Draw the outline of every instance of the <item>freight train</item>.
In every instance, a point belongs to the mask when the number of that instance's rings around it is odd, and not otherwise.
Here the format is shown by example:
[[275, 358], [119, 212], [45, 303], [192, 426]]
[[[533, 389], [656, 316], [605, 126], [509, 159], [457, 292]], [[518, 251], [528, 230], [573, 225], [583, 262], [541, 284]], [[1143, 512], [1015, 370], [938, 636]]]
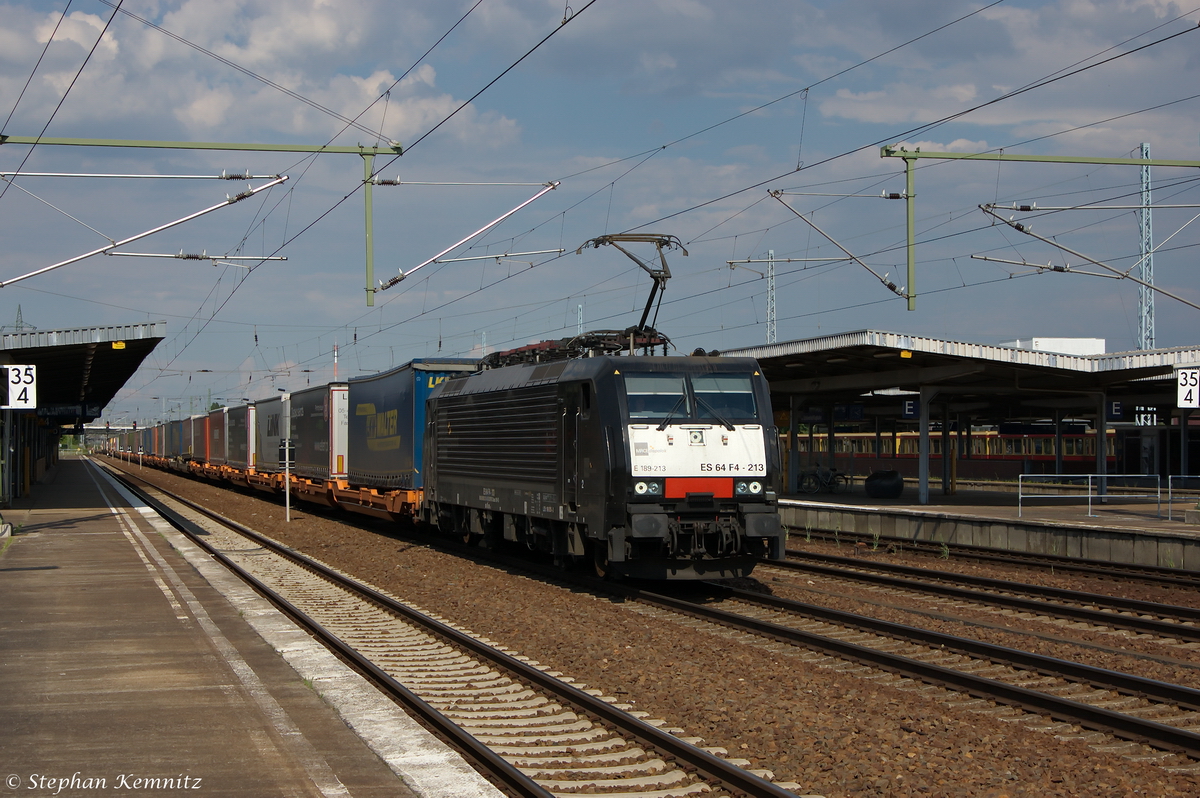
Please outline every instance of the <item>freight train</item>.
[[781, 461], [767, 384], [753, 359], [700, 356], [617, 356], [611, 353], [549, 361], [537, 350], [524, 363], [424, 358], [380, 374], [351, 379], [121, 434], [109, 440], [108, 453], [121, 458], [273, 493], [289, 490], [299, 499], [383, 518], [427, 522], [464, 541], [542, 552], [561, 564], [588, 563], [600, 574], [648, 579], [698, 579], [748, 575], [761, 558], [783, 558], [785, 537], [776, 506]]

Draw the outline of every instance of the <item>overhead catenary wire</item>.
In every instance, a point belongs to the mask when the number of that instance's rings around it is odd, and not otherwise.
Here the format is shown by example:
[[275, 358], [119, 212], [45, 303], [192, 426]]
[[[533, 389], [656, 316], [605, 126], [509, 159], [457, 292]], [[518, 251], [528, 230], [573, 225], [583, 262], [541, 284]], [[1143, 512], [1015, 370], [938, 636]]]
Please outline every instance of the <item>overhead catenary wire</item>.
[[[379, 333], [394, 329], [399, 326], [413, 320], [417, 317], [409, 317], [400, 321], [393, 325], [389, 325], [385, 328], [380, 328]], [[686, 301], [690, 299], [694, 298], [699, 295], [693, 295], [695, 294], [682, 297], [677, 300], [670, 300], [665, 303], [668, 304], [674, 304], [678, 301]], [[585, 296], [587, 292], [592, 289], [584, 289], [583, 293]], [[440, 308], [432, 308], [430, 312], [435, 312]], [[520, 276], [518, 275], [524, 272], [521, 272], [516, 275], [510, 275], [510, 277], [515, 276]], [[940, 290], [936, 290], [931, 293], [936, 293], [940, 292]], [[705, 293], [714, 293], [712, 292], [702, 292], [700, 295], [702, 295]], [[558, 300], [550, 300], [550, 304], [551, 303]], [[962, 233], [955, 233], [954, 235], [959, 235]], [[982, 229], [981, 227], [976, 229]], [[471, 292], [474, 293], [479, 293], [477, 292]], [[484, 311], [478, 311], [481, 312], [486, 312]]]
[[[597, 0], [590, 0], [585, 6], [571, 16], [569, 20], [565, 20], [559, 27], [549, 33], [516, 61], [485, 86], [474, 94], [468, 102], [461, 105], [406, 148], [409, 151], [461, 110], [468, 104], [479, 96], [515, 67], [543, 45], [570, 21], [572, 21], [593, 4]], [[276, 254], [282, 249], [305, 233], [326, 217], [362, 188], [365, 183], [359, 182], [355, 187], [325, 211], [299, 231], [279, 245], [271, 254]], [[214, 312], [212, 318], [227, 304], [236, 291], [236, 287]], [[186, 349], [190, 342], [195, 340], [204, 329], [203, 325], [184, 347]], [[397, 158], [393, 158], [379, 170], [376, 170], [376, 174], [391, 165]], [[176, 360], [181, 352], [177, 353], [168, 366]], [[478, 5], [483, 0], [479, 0], [472, 9]]]
[[1159, 45], [1195, 31], [1197, 27], [1189, 28], [1111, 57], [1070, 71], [1061, 70], [1017, 89], [1011, 90], [984, 102], [903, 131], [876, 140], [869, 144], [858, 146], [824, 158], [812, 164], [806, 164], [802, 169], [786, 172], [754, 183], [664, 216], [637, 225], [624, 232], [632, 232], [708, 206], [757, 188], [761, 188], [798, 171], [809, 170], [849, 156], [858, 152], [913, 135], [931, 130], [967, 115], [1051, 84]]
[[[838, 74], [845, 73], [845, 71], [843, 71], [839, 73], [835, 73], [834, 76], [830, 76], [826, 79], [831, 79], [835, 77], [838, 77]], [[919, 37], [918, 37], [913, 40], [910, 40], [910, 42], [906, 42], [906, 43], [910, 43], [913, 41], [918, 41], [920, 37], [921, 38], [925, 36], [924, 35]], [[941, 28], [939, 29], [935, 29], [935, 31], [929, 31], [929, 34], [924, 34], [927, 35], [931, 34], [931, 32], [936, 32], [936, 30], [941, 30]], [[872, 60], [874, 60], [874, 58], [864, 61], [864, 63], [865, 65], [865, 62], [869, 62]], [[460, 106], [460, 109], [465, 106], [466, 106], [467, 103], [464, 103], [463, 106]], [[959, 22], [962, 18], [966, 18], [964, 17], [963, 17], [958, 20], [955, 20], [955, 22]], [[887, 53], [883, 53], [879, 55], [881, 56]], [[967, 16], [971, 16], [971, 14], [967, 14]], [[892, 50], [888, 50], [888, 52], [892, 52]], [[585, 9], [588, 6], [584, 6]], [[878, 58], [878, 56], [875, 56], [875, 58]], [[418, 139], [418, 142], [420, 142], [420, 139]], [[995, 4], [990, 4], [993, 5], [997, 5]], [[976, 12], [971, 12], [974, 13], [978, 13]], [[852, 67], [847, 67], [850, 68], [854, 68]], [[684, 140], [682, 139], [677, 139], [680, 140]], [[950, 23], [948, 24], [952, 24], [954, 23]], [[503, 75], [499, 77], [503, 77]], [[902, 43], [901, 46], [899, 47], [902, 47]], [[454, 113], [457, 113], [457, 109], [456, 112]], [[895, 49], [897, 48], [892, 48]], [[492, 84], [487, 84], [490, 85]], [[485, 88], [486, 90], [486, 85]], [[470, 102], [469, 100], [468, 103]], [[702, 132], [704, 131], [699, 131]], [[588, 5], [590, 5], [589, 3]], [[574, 18], [573, 16], [572, 18]], [[819, 81], [818, 83], [820, 83]], [[477, 94], [476, 96], [478, 96]], [[432, 132], [431, 130], [430, 132]], [[424, 138], [423, 136], [422, 138]], [[411, 144], [410, 146], [412, 146]], [[944, 29], [944, 26], [943, 27]]]
[[[1176, 300], [1196, 309], [1200, 310], [1200, 304], [1195, 303], [1163, 288], [1147, 282], [1127, 272], [1123, 272], [1099, 260], [1068, 247], [1053, 240], [1034, 233], [1026, 226], [1011, 220], [1006, 219], [998, 214], [987, 205], [981, 205], [980, 209], [1016, 230], [1039, 240], [1063, 251], [1080, 258], [1113, 273], [1163, 295]], [[1200, 218], [1200, 214], [1192, 219]]]
[[20, 92], [3, 124], [0, 128], [0, 136], [7, 130], [8, 125], [24, 97], [51, 45], [55, 41], [58, 31], [72, 4], [72, 0], [68, 0], [63, 10], [58, 16], [53, 29], [47, 38], [45, 45]]
[[[292, 93], [257, 74], [219, 56], [161, 27], [150, 21], [126, 11], [125, 13], [150, 27], [179, 42], [206, 54], [215, 59], [259, 81], [278, 89], [283, 92], [298, 99], [307, 104], [315, 106], [315, 104], [300, 95]], [[483, 0], [477, 0], [462, 16], [431, 45], [420, 58], [419, 58], [398, 78], [392, 84], [380, 97], [388, 96], [388, 92], [402, 81], [414, 69], [463, 22], [480, 4]], [[344, 119], [346, 126], [333, 137], [329, 141], [331, 142], [352, 126], [357, 125], [357, 120], [379, 101], [380, 98], [376, 98], [376, 100], [369, 104], [358, 116], [353, 119]], [[229, 295], [221, 305], [214, 309], [213, 314], [211, 318], [215, 318], [216, 313], [220, 311], [234, 295], [242, 283], [239, 283], [234, 286]], [[296, 166], [308, 159], [310, 165], [315, 162], [316, 155], [312, 155], [296, 164]], [[341, 199], [343, 202], [355, 192], [352, 192]], [[203, 328], [191, 339], [194, 342]], [[301, 180], [307, 172], [307, 168], [300, 175]], [[285, 196], [290, 198], [293, 193], [289, 191]], [[100, 0], [111, 6], [112, 4], [106, 0]], [[281, 247], [275, 250], [272, 254], [277, 254]], [[120, 5], [121, 4], [117, 3], [118, 8], [114, 12], [114, 16]], [[176, 354], [176, 359], [181, 351], [180, 349]], [[285, 238], [285, 245], [290, 240]], [[190, 343], [184, 345], [185, 350]], [[341, 204], [339, 201], [334, 207]], [[323, 214], [317, 221], [325, 216]]]
[[[57, 104], [42, 128], [37, 137], [43, 137], [59, 111], [103, 39], [116, 16], [123, 0], [118, 0], [112, 13], [92, 45], [86, 56], [59, 99]], [[36, 148], [36, 142], [24, 155], [16, 171], [20, 173]], [[4, 197], [11, 182], [5, 182], [4, 186], [0, 191], [0, 201]]]
[[80, 261], [93, 256], [171, 228], [212, 212], [221, 209], [281, 183], [286, 180], [287, 176], [281, 176], [257, 188], [250, 188], [219, 203], [171, 222], [123, 239], [119, 241], [111, 241], [108, 245], [8, 280], [0, 281], [0, 288]]

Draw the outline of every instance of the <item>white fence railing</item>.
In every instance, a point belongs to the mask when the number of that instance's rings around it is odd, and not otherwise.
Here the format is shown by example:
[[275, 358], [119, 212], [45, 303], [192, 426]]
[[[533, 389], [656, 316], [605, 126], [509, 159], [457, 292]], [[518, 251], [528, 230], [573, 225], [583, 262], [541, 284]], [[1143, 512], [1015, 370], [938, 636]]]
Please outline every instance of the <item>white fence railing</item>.
[[[1168, 520], [1173, 520], [1172, 511], [1174, 499], [1180, 499], [1193, 504], [1200, 501], [1200, 476], [1171, 475], [1167, 478], [1168, 490]], [[1176, 490], [1183, 491], [1187, 489], [1188, 493], [1177, 496]]]
[[[1162, 480], [1159, 475], [1131, 474], [1085, 474], [1069, 475], [1023, 474], [1018, 477], [1018, 517], [1022, 517], [1024, 500], [1030, 498], [1049, 500], [1077, 500], [1084, 498], [1079, 489], [1086, 487], [1088, 517], [1097, 517], [1092, 511], [1093, 499], [1154, 500], [1157, 505], [1157, 514], [1161, 519], [1161, 494]], [[1056, 487], [1073, 488], [1073, 492], [1056, 494], [1040, 492], [1026, 492], [1026, 488], [1039, 484], [1043, 490]], [[1140, 489], [1135, 493], [1115, 493], [1111, 491], [1132, 488]]]

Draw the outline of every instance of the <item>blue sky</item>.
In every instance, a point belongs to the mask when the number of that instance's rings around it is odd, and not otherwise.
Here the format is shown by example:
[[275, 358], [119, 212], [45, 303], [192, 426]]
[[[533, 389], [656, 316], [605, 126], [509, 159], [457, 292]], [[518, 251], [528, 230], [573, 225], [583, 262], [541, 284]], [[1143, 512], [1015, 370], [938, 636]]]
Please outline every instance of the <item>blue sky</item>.
[[[376, 277], [406, 271], [532, 196], [543, 181], [562, 181], [554, 191], [447, 258], [564, 249], [567, 254], [430, 265], [365, 306], [360, 157], [36, 147], [0, 146], [0, 171], [24, 171], [152, 174], [287, 173], [284, 186], [124, 248], [129, 252], [287, 255], [288, 261], [216, 267], [207, 262], [98, 256], [2, 289], [0, 325], [22, 318], [42, 329], [166, 320], [169, 336], [109, 407], [109, 419], [199, 409], [211, 397], [237, 401], [331, 380], [336, 341], [341, 378], [383, 370], [416, 357], [470, 355], [573, 333], [581, 304], [586, 328], [623, 328], [636, 322], [650, 287], [645, 274], [611, 247], [574, 254], [583, 241], [606, 233], [649, 232], [678, 236], [690, 254], [675, 253], [657, 325], [685, 352], [760, 344], [765, 336], [766, 280], [728, 260], [836, 257], [838, 250], [767, 193], [773, 190], [876, 271], [904, 285], [904, 203], [874, 197], [904, 190], [902, 162], [878, 156], [881, 141], [934, 150], [1128, 158], [1146, 141], [1153, 157], [1200, 160], [1196, 91], [1200, 43], [1197, 7], [1163, 2], [795, 2], [482, 0], [423, 61], [419, 58], [474, 5], [466, 2], [137, 1], [120, 6], [179, 38], [119, 12], [96, 44], [114, 9], [96, 0], [65, 2], [0, 2], [0, 105], [6, 134], [104, 138], [356, 145], [387, 137], [413, 148], [381, 173], [407, 181], [535, 184], [511, 186], [396, 186], [375, 188]], [[1137, 285], [1076, 274], [1032, 274], [1028, 268], [972, 259], [972, 255], [1081, 267], [1077, 259], [992, 221], [977, 208], [981, 203], [1136, 204], [1139, 172], [1131, 167], [923, 161], [917, 174], [918, 308], [911, 312], [861, 264], [809, 262], [777, 264], [778, 338], [785, 340], [870, 327], [986, 343], [1031, 336], [1103, 337], [1112, 352], [1135, 348]], [[0, 279], [10, 279], [214, 205], [244, 183], [23, 177], [0, 196]], [[1138, 225], [1132, 210], [1075, 210], [1038, 215], [1033, 231], [1124, 270], [1138, 261]], [[1154, 216], [1155, 256], [1155, 283], [1198, 304], [1196, 208], [1159, 208]], [[1161, 295], [1155, 299], [1158, 346], [1195, 345], [1198, 310]], [[1200, 204], [1193, 169], [1154, 169], [1155, 204]], [[429, 131], [552, 32], [549, 39], [446, 124]], [[1062, 80], [972, 111], [1020, 87], [1062, 73]], [[356, 130], [313, 104], [361, 123]], [[908, 132], [966, 110], [952, 122]]]

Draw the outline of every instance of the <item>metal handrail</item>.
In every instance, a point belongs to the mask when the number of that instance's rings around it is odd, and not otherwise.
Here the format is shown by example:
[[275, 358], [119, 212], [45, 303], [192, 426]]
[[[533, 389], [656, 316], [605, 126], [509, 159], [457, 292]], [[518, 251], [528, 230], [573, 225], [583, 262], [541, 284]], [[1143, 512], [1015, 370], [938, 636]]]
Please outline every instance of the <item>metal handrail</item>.
[[[1113, 494], [1108, 491], [1108, 481], [1113, 480], [1130, 479], [1149, 480], [1153, 479], [1158, 518], [1161, 518], [1161, 499], [1162, 477], [1156, 474], [1077, 474], [1073, 475], [1023, 474], [1018, 476], [1018, 518], [1023, 516], [1023, 501], [1026, 496], [1024, 486], [1026, 479], [1057, 480], [1061, 481], [1067, 478], [1074, 480], [1087, 479], [1088, 517], [1098, 517], [1092, 511], [1092, 497], [1134, 499], [1148, 499], [1146, 494]], [[1027, 496], [1045, 499], [1078, 499], [1079, 495], [1051, 495], [1031, 493]], [[1098, 491], [1092, 489], [1094, 484]]]
[[1168, 491], [1168, 520], [1173, 520], [1172, 514], [1174, 490], [1175, 481], [1194, 480], [1200, 481], [1200, 476], [1196, 475], [1170, 475], [1167, 477]]

